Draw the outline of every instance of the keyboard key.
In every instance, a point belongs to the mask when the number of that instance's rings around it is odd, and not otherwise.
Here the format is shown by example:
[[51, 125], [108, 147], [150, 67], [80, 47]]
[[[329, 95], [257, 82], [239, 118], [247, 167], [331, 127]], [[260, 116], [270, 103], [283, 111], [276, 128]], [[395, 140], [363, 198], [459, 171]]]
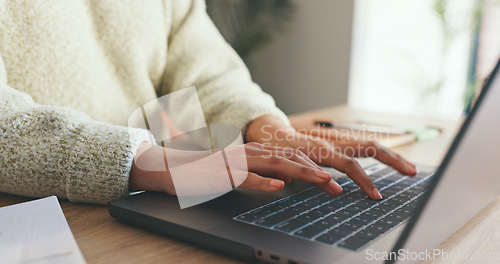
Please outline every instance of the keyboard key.
[[390, 210], [394, 209], [404, 203], [404, 202], [397, 199], [392, 198], [388, 200], [386, 200], [379, 205], [379, 207], [382, 207], [392, 209]]
[[328, 216], [323, 219], [324, 221], [328, 221], [332, 226], [341, 222], [346, 219], [346, 218], [340, 215], [337, 215], [333, 214]]
[[317, 215], [315, 215], [306, 213], [301, 215], [300, 215], [295, 218], [297, 219], [304, 222], [313, 222], [319, 218]]
[[346, 195], [346, 196], [354, 198], [352, 199], [354, 200], [358, 200], [369, 197], [361, 190], [357, 190], [355, 191], [354, 191]]
[[245, 222], [250, 223], [258, 219], [256, 215], [248, 214], [245, 214], [241, 215], [235, 218], [237, 219]]
[[353, 236], [340, 243], [339, 242], [339, 246], [347, 249], [353, 250], [357, 250], [361, 248], [370, 242], [370, 239], [365, 238], [361, 237]]
[[419, 190], [415, 189], [413, 187], [409, 189], [404, 192], [404, 193], [415, 196], [423, 192], [421, 191], [423, 190]]
[[345, 178], [336, 178], [338, 179], [334, 179], [339, 185], [348, 184], [346, 183], [351, 183], [352, 181], [352, 180]]
[[369, 211], [365, 212], [356, 217], [357, 218], [359, 218], [367, 222], [371, 222], [379, 218], [380, 216], [375, 215], [373, 214]]
[[337, 196], [333, 196], [329, 194], [325, 193], [323, 193], [315, 197], [318, 199], [320, 199], [326, 202], [329, 201], [331, 201], [337, 198]]
[[353, 215], [357, 214], [357, 212], [353, 212], [345, 210], [341, 210], [335, 213], [335, 215], [337, 215], [341, 217], [348, 218], [352, 217]]
[[311, 209], [305, 206], [301, 206], [299, 203], [297, 206], [293, 206], [288, 208], [282, 211], [284, 212], [291, 213], [297, 215], [301, 214]]
[[313, 187], [309, 189], [293, 195], [291, 198], [299, 200], [303, 200], [308, 199], [318, 194], [322, 193], [323, 192], [319, 189], [315, 187]]
[[418, 203], [418, 201], [417, 200], [413, 200], [413, 201], [405, 205], [404, 207], [412, 211], [413, 213], [414, 209], [415, 211]]
[[286, 232], [290, 232], [294, 231], [307, 224], [308, 223], [297, 219], [292, 219], [290, 220], [278, 225], [275, 229]]
[[385, 225], [381, 224], [377, 222], [374, 223], [365, 228], [365, 230], [373, 232], [377, 232], [381, 234], [387, 232], [392, 227]]
[[311, 238], [325, 230], [316, 226], [309, 225], [309, 226], [303, 228], [295, 232], [294, 234], [301, 237], [307, 238]]
[[332, 245], [337, 242], [341, 240], [342, 238], [343, 237], [331, 234], [325, 234], [321, 235], [314, 240], [321, 242], [331, 245]]
[[411, 188], [411, 190], [414, 190], [419, 192], [423, 192], [425, 188], [422, 184], [423, 183], [420, 183], [416, 185]]
[[277, 202], [276, 204], [283, 206], [288, 207], [290, 206], [298, 203], [302, 201], [299, 200], [290, 198], [290, 197], [287, 198]]
[[384, 198], [388, 198], [401, 191], [401, 190], [393, 188], [392, 187], [391, 185], [390, 187], [380, 190], [381, 193]]
[[398, 196], [400, 195], [396, 196], [392, 198], [391, 199], [390, 203], [392, 203], [394, 207], [398, 207], [403, 204], [407, 202], [408, 200], [408, 199], [400, 197]]
[[388, 180], [394, 182], [395, 182], [401, 179], [401, 177], [399, 177], [394, 174], [390, 176], [384, 178], [384, 180]]
[[325, 210], [327, 212], [333, 212], [343, 207], [341, 206], [343, 205], [338, 204], [334, 202], [330, 202], [330, 203], [323, 205], [317, 209]]
[[402, 187], [406, 188], [412, 185], [413, 183], [414, 182], [406, 181], [400, 181], [396, 184], [399, 186], [403, 186]]
[[346, 204], [350, 204], [354, 202], [355, 202], [361, 198], [357, 198], [349, 195], [346, 195], [338, 199], [341, 200], [346, 201]]
[[369, 175], [372, 179], [381, 177], [386, 175], [391, 174], [395, 172], [393, 168], [391, 167], [387, 167], [379, 171], [373, 173]]
[[359, 213], [361, 212], [359, 208], [360, 207], [354, 206], [356, 204], [352, 204], [354, 205], [351, 205], [343, 209], [344, 211], [348, 211], [354, 214]]
[[414, 184], [419, 181], [422, 180], [416, 177], [409, 177], [407, 176], [403, 178], [403, 181], [406, 182], [413, 184]]
[[330, 229], [333, 226], [339, 223], [340, 221], [340, 220], [336, 222], [337, 221], [329, 221], [325, 219], [320, 219], [312, 224], [313, 226], [318, 227], [324, 230]]
[[357, 236], [372, 240], [376, 238], [382, 234], [371, 229], [363, 229], [354, 236]]
[[329, 213], [331, 212], [322, 208], [318, 208], [316, 209], [311, 210], [313, 211], [308, 212], [308, 213], [320, 216], [325, 216]]
[[388, 206], [380, 204], [380, 205], [370, 210], [373, 211], [379, 211], [383, 213], [381, 214], [386, 214], [396, 208], [394, 207], [396, 206]]
[[269, 215], [275, 212], [274, 211], [266, 210], [265, 210], [261, 208], [256, 210], [255, 210], [246, 214], [247, 216], [247, 217], [251, 218], [255, 220], [260, 219]]
[[311, 204], [304, 202], [295, 205], [289, 208], [296, 211], [301, 212], [306, 211], [311, 209], [316, 206]]
[[346, 206], [354, 202], [353, 200], [343, 199], [338, 199], [333, 201], [330, 203], [339, 205], [343, 206]]
[[285, 213], [277, 213], [273, 215], [272, 215], [257, 221], [255, 223], [262, 226], [269, 227], [273, 226], [286, 220], [294, 216], [293, 214]]
[[407, 201], [408, 200], [412, 199], [415, 195], [416, 194], [412, 194], [407, 191], [405, 191], [397, 195], [398, 199], [399, 198]]
[[351, 225], [350, 226], [355, 229], [353, 230], [357, 230], [359, 229], [365, 225], [366, 225], [366, 222], [360, 219], [353, 218], [345, 223], [343, 224], [347, 225]]
[[376, 182], [375, 183], [378, 188], [382, 188], [388, 185], [393, 183], [392, 181], [383, 179], [381, 180], [380, 180]]
[[418, 184], [420, 186], [424, 186], [422, 187], [427, 188], [427, 186], [428, 186], [430, 182], [430, 178], [429, 178], [427, 179], [426, 179]]
[[364, 208], [365, 209], [373, 206], [379, 202], [376, 202], [376, 201], [369, 199], [366, 199], [362, 200], [356, 203], [355, 205], [361, 208]]
[[326, 233], [338, 236], [345, 237], [354, 232], [353, 230], [341, 228], [342, 227], [336, 227]]
[[312, 198], [306, 201], [306, 203], [310, 204], [314, 206], [317, 206], [322, 204], [326, 202], [325, 200], [316, 198], [315, 196], [314, 198]]
[[399, 222], [395, 219], [392, 217], [387, 216], [377, 221], [376, 223], [387, 226], [392, 227], [396, 226]]
[[338, 200], [336, 200], [321, 206], [321, 208], [328, 210], [331, 212], [338, 211], [336, 210], [341, 210], [347, 204], [344, 202], [340, 202], [340, 204]]
[[346, 208], [347, 209], [348, 209], [355, 212], [361, 212], [368, 208], [368, 206], [362, 205], [361, 206], [356, 203], [357, 204], [353, 204]]
[[370, 220], [366, 218], [359, 216], [356, 217], [352, 219], [358, 221], [364, 225], [366, 225], [374, 220]]
[[407, 220], [410, 216], [399, 211], [396, 211], [390, 214], [390, 216], [398, 223], [405, 222], [403, 221]]
[[352, 191], [357, 190], [360, 188], [353, 182], [346, 184], [342, 186], [343, 190], [344, 195], [346, 193], [348, 193]]
[[426, 172], [418, 172], [416, 176], [414, 177], [419, 178], [423, 178], [427, 177], [430, 173]]
[[363, 224], [357, 221], [350, 220], [340, 225], [339, 228], [347, 229], [355, 231], [359, 229], [363, 226]]
[[379, 218], [387, 214], [387, 213], [381, 210], [377, 207], [375, 207], [370, 209], [366, 212], [368, 212], [373, 215], [377, 217], [378, 218]]
[[411, 216], [412, 212], [409, 208], [408, 210], [408, 207], [404, 206], [399, 209], [395, 211], [397, 213], [402, 215]]

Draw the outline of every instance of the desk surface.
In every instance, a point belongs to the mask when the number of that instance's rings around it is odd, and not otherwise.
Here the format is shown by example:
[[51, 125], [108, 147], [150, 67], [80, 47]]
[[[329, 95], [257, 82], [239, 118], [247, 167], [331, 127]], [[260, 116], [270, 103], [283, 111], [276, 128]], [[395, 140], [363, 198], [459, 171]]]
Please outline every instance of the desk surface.
[[[131, 263], [149, 263], [153, 262], [174, 263], [239, 263], [239, 261], [227, 257], [168, 237], [155, 234], [117, 221], [109, 215], [106, 206], [72, 203], [62, 200], [61, 205], [69, 225], [85, 258], [88, 263]], [[448, 121], [426, 118], [412, 118], [347, 109], [344, 105], [296, 115], [291, 117], [292, 122], [303, 118], [312, 117], [351, 121], [361, 120], [368, 121], [384, 120], [384, 123], [409, 123], [409, 119], [413, 123], [431, 125], [442, 128], [443, 132], [440, 137], [427, 141], [394, 149], [413, 162], [431, 165], [438, 165], [461, 122]], [[445, 248], [456, 248], [471, 247], [470, 243], [460, 243], [465, 240], [480, 239], [485, 230], [491, 231], [491, 222], [500, 217], [500, 202], [496, 201], [443, 244]], [[0, 193], [0, 207], [30, 200], [29, 198]], [[496, 249], [500, 248], [499, 233], [497, 227], [496, 238]], [[483, 246], [491, 249], [491, 243], [483, 242]]]

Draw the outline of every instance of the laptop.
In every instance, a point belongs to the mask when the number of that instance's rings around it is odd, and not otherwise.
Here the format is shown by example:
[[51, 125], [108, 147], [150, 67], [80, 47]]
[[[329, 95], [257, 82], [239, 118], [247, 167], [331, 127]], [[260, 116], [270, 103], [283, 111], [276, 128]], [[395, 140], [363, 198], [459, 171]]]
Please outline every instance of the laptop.
[[365, 170], [379, 188], [385, 199], [378, 201], [371, 200], [348, 178], [337, 172], [331, 172], [344, 191], [340, 196], [330, 196], [308, 183], [294, 181], [278, 193], [263, 193], [237, 189], [215, 199], [189, 208], [181, 209], [177, 198], [163, 193], [145, 192], [109, 202], [109, 213], [119, 220], [205, 247], [248, 262], [285, 263], [289, 264], [304, 263], [376, 263], [400, 261], [412, 263], [422, 259], [411, 259], [411, 252], [422, 252], [433, 249], [462, 226], [500, 194], [500, 166], [496, 166], [500, 144], [500, 121], [497, 116], [500, 111], [500, 61], [483, 90], [475, 106], [458, 133], [442, 163], [438, 169], [418, 165], [419, 172], [416, 177], [403, 176], [391, 168], [379, 163], [365, 164]]

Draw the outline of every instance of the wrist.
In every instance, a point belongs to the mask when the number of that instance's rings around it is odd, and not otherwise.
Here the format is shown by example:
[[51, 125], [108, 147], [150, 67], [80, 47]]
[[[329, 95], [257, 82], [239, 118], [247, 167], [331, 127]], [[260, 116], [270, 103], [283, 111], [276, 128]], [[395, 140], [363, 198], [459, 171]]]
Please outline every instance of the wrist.
[[247, 127], [245, 135], [245, 142], [252, 142], [265, 143], [270, 141], [277, 137], [282, 137], [288, 134], [294, 133], [297, 131], [277, 117], [271, 116], [261, 116], [250, 123]]
[[144, 142], [139, 147], [134, 158], [129, 175], [129, 191], [155, 191], [166, 192], [170, 194], [175, 194], [172, 181], [167, 167], [165, 154], [162, 147], [150, 144], [151, 143]]

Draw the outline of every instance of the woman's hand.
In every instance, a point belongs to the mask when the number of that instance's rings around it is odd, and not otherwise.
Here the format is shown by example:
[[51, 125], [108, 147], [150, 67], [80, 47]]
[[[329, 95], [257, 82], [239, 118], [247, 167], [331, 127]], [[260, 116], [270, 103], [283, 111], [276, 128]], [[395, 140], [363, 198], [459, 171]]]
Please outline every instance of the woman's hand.
[[[391, 166], [403, 174], [410, 175], [416, 175], [416, 169], [414, 165], [395, 153], [382, 147], [378, 143], [371, 141], [364, 142], [358, 141], [328, 141], [315, 137], [303, 134], [286, 125], [280, 120], [274, 117], [268, 116], [264, 116], [255, 120], [248, 126], [245, 137], [246, 142], [258, 142], [268, 146], [278, 146], [287, 147], [302, 151], [312, 160], [318, 164], [325, 166], [332, 167], [346, 174], [371, 198], [377, 200], [383, 199], [376, 186], [353, 157], [373, 157], [386, 164]], [[322, 182], [316, 185], [321, 189], [325, 191], [330, 187]]]
[[[339, 195], [343, 190], [336, 182], [332, 180], [330, 174], [324, 171], [303, 153], [294, 149], [278, 146], [267, 146], [257, 143], [248, 143], [242, 146], [230, 146], [216, 152], [208, 151], [186, 151], [169, 149], [147, 143], [142, 143], [138, 150], [131, 169], [129, 183], [129, 191], [145, 190], [166, 192], [173, 195], [188, 196], [198, 196], [231, 191], [233, 186], [228, 185], [228, 170], [230, 173], [232, 185], [245, 189], [268, 192], [272, 192], [280, 190], [293, 179], [309, 182], [318, 185], [326, 192], [333, 195]], [[231, 166], [226, 167], [227, 162]]]

